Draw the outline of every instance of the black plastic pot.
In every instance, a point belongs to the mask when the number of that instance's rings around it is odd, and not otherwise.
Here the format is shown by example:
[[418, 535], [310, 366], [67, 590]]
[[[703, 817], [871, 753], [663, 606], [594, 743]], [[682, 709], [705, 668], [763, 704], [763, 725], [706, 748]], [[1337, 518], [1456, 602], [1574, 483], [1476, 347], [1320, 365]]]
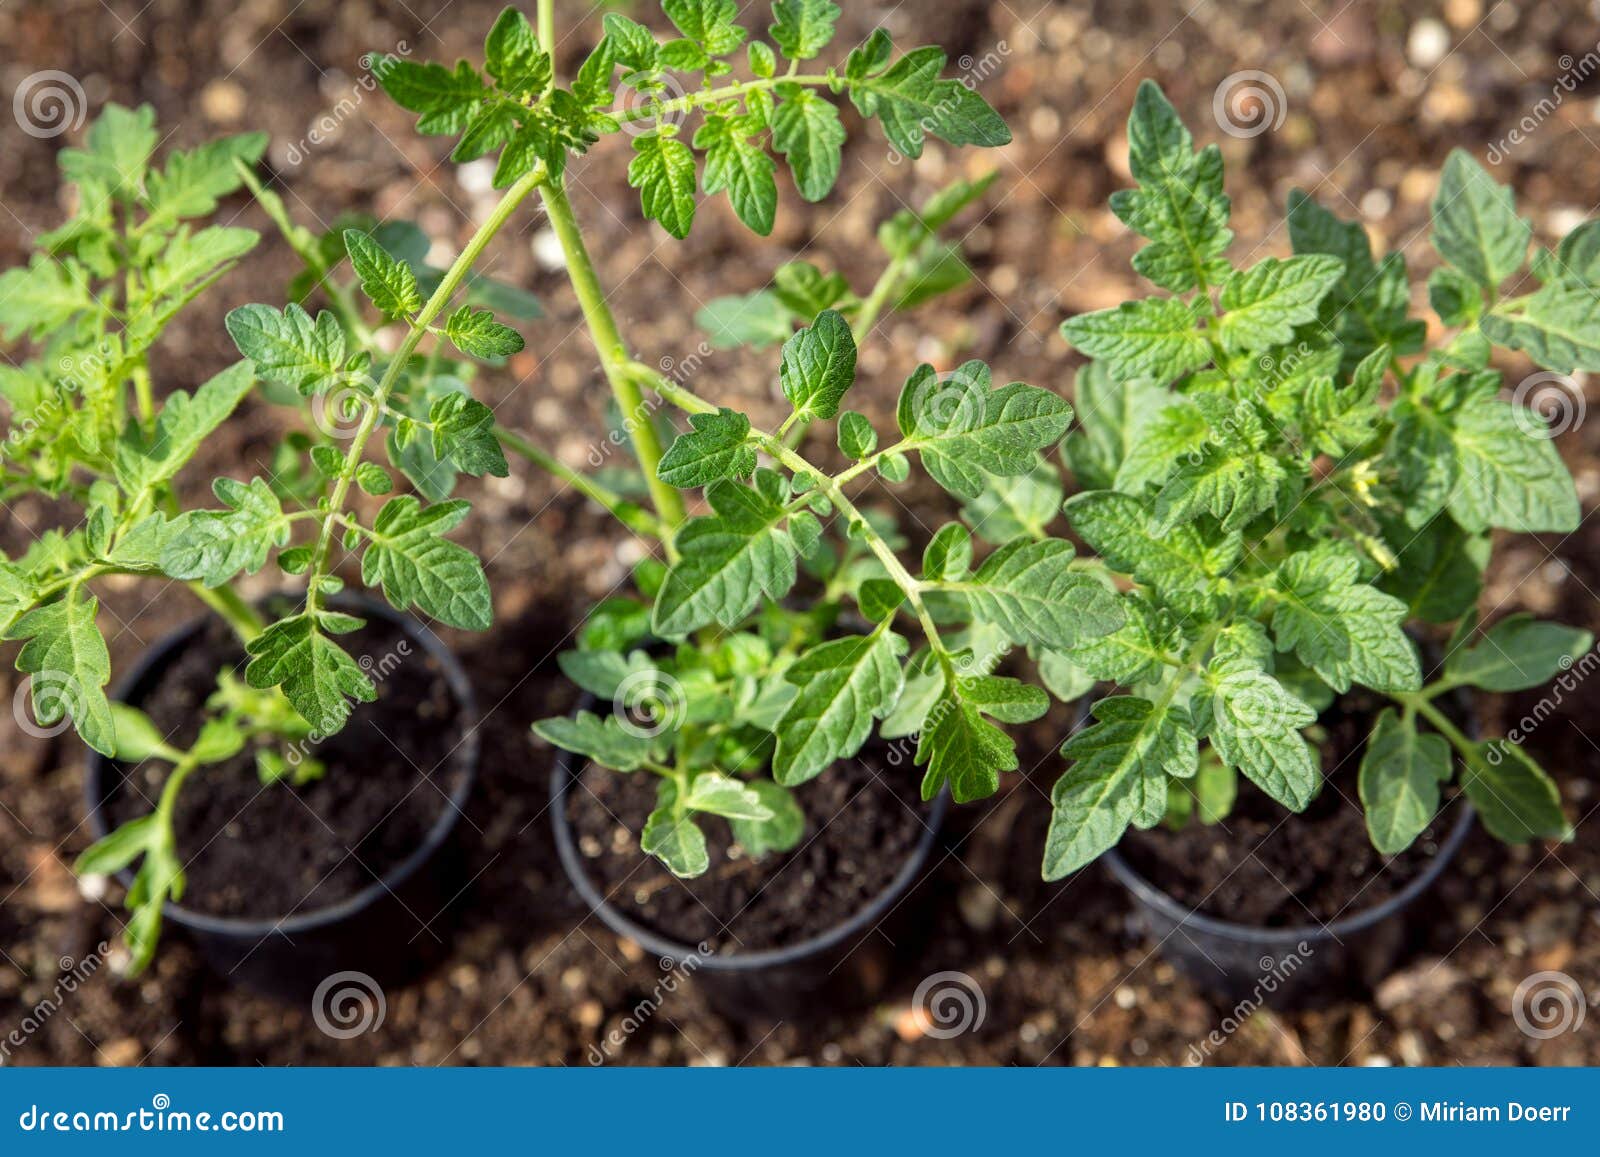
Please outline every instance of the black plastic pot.
[[557, 849], [566, 874], [584, 901], [612, 931], [637, 943], [669, 968], [692, 958], [694, 982], [717, 1011], [732, 1019], [761, 1021], [796, 1020], [867, 1005], [883, 996], [888, 988], [920, 954], [932, 922], [927, 913], [933, 902], [930, 889], [918, 887], [928, 872], [950, 801], [946, 791], [933, 800], [924, 814], [924, 829], [914, 850], [886, 889], [848, 920], [802, 942], [780, 948], [741, 953], [702, 954], [697, 946], [677, 942], [640, 924], [608, 901], [586, 870], [567, 815], [567, 792], [586, 766], [580, 758], [561, 751], [551, 777], [551, 812]]
[[[339, 904], [275, 919], [220, 917], [194, 911], [170, 902], [164, 908], [165, 927], [186, 931], [208, 964], [231, 981], [286, 1000], [302, 1002], [311, 998], [326, 979], [340, 972], [363, 972], [385, 988], [411, 981], [442, 955], [444, 915], [464, 882], [463, 860], [454, 833], [476, 777], [479, 749], [477, 702], [465, 671], [443, 642], [416, 621], [374, 601], [342, 595], [333, 606], [369, 619], [383, 619], [398, 626], [420, 651], [435, 662], [459, 705], [463, 737], [452, 755], [450, 801], [415, 852], [383, 877]], [[113, 691], [114, 698], [137, 705], [153, 690], [168, 665], [208, 623], [203, 617], [158, 640]], [[116, 762], [90, 751], [85, 782], [90, 827], [98, 839], [110, 830], [106, 806], [125, 781]], [[133, 873], [125, 869], [118, 877], [126, 887]], [[203, 790], [203, 780], [197, 780], [192, 790]]]
[[[1354, 989], [1369, 988], [1391, 972], [1406, 944], [1410, 912], [1417, 900], [1429, 892], [1450, 864], [1475, 824], [1475, 810], [1463, 794], [1444, 805], [1457, 813], [1424, 871], [1386, 901], [1322, 925], [1265, 928], [1232, 922], [1189, 909], [1138, 872], [1113, 848], [1100, 861], [1133, 896], [1139, 921], [1156, 943], [1161, 955], [1203, 988], [1230, 1006], [1246, 1003], [1285, 1008], [1316, 1004]], [[1462, 708], [1470, 734], [1477, 735], [1477, 721], [1467, 702]]]

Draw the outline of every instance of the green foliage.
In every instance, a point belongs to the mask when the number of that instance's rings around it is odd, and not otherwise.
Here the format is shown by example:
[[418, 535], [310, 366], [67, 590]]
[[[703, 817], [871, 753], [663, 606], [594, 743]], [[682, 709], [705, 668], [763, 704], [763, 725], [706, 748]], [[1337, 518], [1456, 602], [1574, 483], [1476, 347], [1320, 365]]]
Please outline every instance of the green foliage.
[[1114, 844], [1128, 824], [1223, 818], [1239, 775], [1289, 809], [1303, 810], [1321, 788], [1322, 768], [1304, 732], [1339, 695], [1362, 687], [1396, 702], [1379, 713], [1362, 757], [1358, 783], [1374, 845], [1398, 855], [1431, 823], [1454, 776], [1494, 834], [1512, 841], [1567, 835], [1555, 787], [1520, 746], [1466, 737], [1436, 700], [1451, 688], [1530, 689], [1553, 677], [1593, 645], [1590, 634], [1513, 615], [1472, 644], [1458, 644], [1428, 686], [1408, 623], [1450, 623], [1471, 612], [1482, 586], [1490, 530], [1569, 531], [1579, 523], [1578, 495], [1540, 417], [1500, 398], [1500, 372], [1488, 368], [1491, 342], [1524, 352], [1559, 373], [1585, 365], [1600, 330], [1590, 319], [1600, 295], [1600, 231], [1583, 225], [1533, 265], [1542, 285], [1519, 298], [1499, 294], [1523, 270], [1532, 233], [1505, 190], [1462, 151], [1451, 154], [1434, 205], [1433, 245], [1448, 264], [1430, 281], [1430, 299], [1445, 325], [1462, 331], [1424, 351], [1425, 323], [1410, 315], [1411, 290], [1400, 254], [1375, 257], [1365, 231], [1294, 191], [1287, 210], [1293, 256], [1234, 266], [1220, 151], [1196, 144], [1158, 88], [1146, 81], [1129, 118], [1130, 162], [1138, 188], [1113, 195], [1113, 210], [1148, 241], [1134, 267], [1165, 293], [1067, 320], [1062, 333], [1093, 361], [1079, 373], [1076, 396], [1083, 423], [1063, 447], [1083, 492], [1064, 504], [1070, 526], [1122, 580], [1120, 628], [1073, 644], [1039, 638], [1042, 671], [1069, 693], [1096, 677], [1126, 688], [1064, 752], [1072, 764], [1058, 785], [1045, 875], [1056, 879]]

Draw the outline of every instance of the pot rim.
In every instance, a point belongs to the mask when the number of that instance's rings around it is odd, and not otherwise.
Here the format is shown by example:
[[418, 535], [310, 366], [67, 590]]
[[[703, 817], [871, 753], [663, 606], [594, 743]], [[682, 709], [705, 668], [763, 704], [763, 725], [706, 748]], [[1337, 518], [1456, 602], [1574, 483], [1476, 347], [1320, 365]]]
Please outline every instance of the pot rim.
[[1190, 909], [1140, 874], [1113, 847], [1100, 857], [1107, 868], [1139, 901], [1186, 928], [1242, 943], [1293, 945], [1305, 941], [1341, 940], [1377, 924], [1405, 908], [1432, 886], [1453, 860], [1474, 825], [1476, 811], [1464, 794], [1459, 794], [1441, 808], [1440, 815], [1459, 802], [1461, 811], [1426, 867], [1401, 890], [1380, 903], [1326, 923], [1280, 927], [1262, 927], [1235, 922]]
[[[556, 846], [564, 872], [592, 912], [616, 934], [631, 939], [657, 957], [677, 962], [695, 956], [697, 971], [746, 972], [793, 965], [831, 949], [874, 925], [901, 901], [925, 869], [942, 829], [950, 801], [948, 788], [943, 789], [926, 808], [917, 844], [888, 885], [865, 906], [843, 922], [792, 945], [737, 953], [701, 953], [699, 946], [684, 944], [640, 924], [609, 901], [591, 879], [578, 852], [565, 805], [570, 788], [588, 763], [572, 753], [560, 749], [551, 774], [551, 812]], [[590, 696], [577, 709], [582, 710], [593, 703]]]
[[[232, 937], [262, 939], [271, 935], [313, 931], [345, 921], [391, 893], [432, 859], [448, 839], [463, 811], [476, 779], [479, 759], [481, 722], [476, 697], [466, 671], [449, 647], [427, 626], [411, 616], [365, 596], [347, 592], [329, 600], [332, 607], [392, 623], [438, 664], [442, 676], [458, 704], [464, 734], [449, 758], [459, 772], [456, 786], [448, 794], [448, 803], [418, 846], [399, 865], [351, 896], [332, 905], [277, 918], [217, 916], [186, 908], [169, 900], [163, 905], [163, 917], [184, 928]], [[212, 615], [200, 615], [172, 631], [145, 650], [136, 663], [113, 687], [112, 698], [126, 702], [133, 696], [211, 621]], [[114, 761], [90, 749], [87, 757], [84, 785], [89, 824], [97, 840], [110, 832], [104, 808]], [[131, 885], [133, 873], [126, 867], [115, 874], [125, 887]], [[257, 599], [258, 607], [272, 599]]]

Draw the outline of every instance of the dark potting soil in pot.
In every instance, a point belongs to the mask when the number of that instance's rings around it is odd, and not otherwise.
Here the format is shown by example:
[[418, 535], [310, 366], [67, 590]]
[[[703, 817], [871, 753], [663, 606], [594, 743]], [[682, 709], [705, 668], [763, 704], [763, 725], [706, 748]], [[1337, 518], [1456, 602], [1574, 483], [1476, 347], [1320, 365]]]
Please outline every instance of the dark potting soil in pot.
[[918, 798], [919, 773], [905, 761], [891, 766], [883, 750], [868, 748], [856, 758], [842, 762], [795, 791], [807, 818], [807, 833], [796, 851], [755, 861], [739, 852], [729, 858], [733, 842], [728, 822], [707, 815], [700, 820], [709, 845], [711, 866], [706, 875], [686, 881], [674, 877], [655, 859], [638, 850], [638, 834], [655, 805], [657, 778], [649, 773], [620, 774], [589, 766], [568, 795], [568, 813], [584, 868], [604, 896], [636, 922], [674, 941], [734, 953], [791, 946], [851, 919], [889, 886], [922, 838], [928, 807]]
[[[189, 876], [182, 907], [215, 916], [269, 918], [310, 913], [352, 897], [415, 853], [446, 807], [460, 773], [448, 759], [461, 735], [458, 704], [435, 660], [394, 624], [375, 618], [340, 641], [378, 684], [378, 701], [357, 706], [343, 730], [308, 749], [327, 768], [324, 777], [298, 787], [284, 781], [263, 787], [251, 747], [228, 761], [197, 770], [180, 793], [174, 820], [179, 855]], [[243, 651], [221, 621], [211, 623], [173, 657], [141, 707], [180, 750], [188, 747], [198, 734], [208, 698], [224, 665], [242, 675]], [[132, 769], [117, 769], [132, 778], [112, 796], [108, 809], [113, 825], [149, 813], [170, 768], [154, 760]]]
[[1158, 827], [1146, 832], [1131, 830], [1118, 849], [1139, 874], [1185, 906], [1225, 920], [1254, 927], [1301, 926], [1352, 917], [1391, 898], [1425, 870], [1458, 812], [1447, 805], [1407, 851], [1388, 858], [1372, 847], [1358, 793], [1358, 767], [1380, 703], [1353, 691], [1323, 715], [1326, 738], [1321, 746], [1325, 780], [1320, 792], [1303, 813], [1292, 813], [1241, 777], [1234, 811], [1220, 823], [1211, 827], [1193, 821], [1180, 832]]

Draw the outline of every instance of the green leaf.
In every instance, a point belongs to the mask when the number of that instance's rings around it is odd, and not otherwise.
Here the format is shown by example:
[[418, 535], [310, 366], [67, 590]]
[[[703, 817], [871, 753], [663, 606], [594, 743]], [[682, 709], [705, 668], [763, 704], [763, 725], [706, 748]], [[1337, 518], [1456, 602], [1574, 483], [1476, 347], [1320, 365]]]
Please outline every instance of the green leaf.
[[180, 390], [169, 396], [162, 407], [153, 432], [147, 435], [132, 425], [117, 445], [115, 466], [117, 479], [126, 491], [138, 493], [171, 479], [192, 458], [206, 439], [229, 417], [255, 382], [253, 368], [250, 362], [240, 362], [209, 379], [191, 396]]
[[1571, 840], [1574, 832], [1563, 813], [1558, 785], [1519, 746], [1505, 739], [1493, 739], [1474, 746], [1466, 755], [1460, 782], [1490, 834], [1507, 843], [1520, 844], [1535, 839]]
[[495, 414], [489, 407], [465, 394], [452, 392], [437, 399], [429, 409], [429, 421], [432, 426], [432, 448], [436, 459], [448, 462], [461, 471], [476, 477], [488, 474], [498, 477], [509, 476], [509, 468], [495, 432]]
[[786, 485], [778, 475], [766, 470], [756, 472], [754, 487], [721, 480], [710, 485], [705, 494], [716, 515], [689, 520], [677, 534], [679, 561], [671, 567], [657, 597], [653, 613], [653, 629], [661, 636], [677, 637], [713, 622], [734, 628], [755, 606], [763, 593], [772, 600], [781, 599], [796, 582], [798, 548], [783, 524], [788, 520]]
[[839, 416], [837, 438], [840, 451], [853, 460], [862, 460], [874, 453], [878, 445], [878, 437], [869, 420], [863, 415], [854, 411], [847, 411]]
[[573, 752], [614, 771], [629, 772], [639, 769], [652, 758], [652, 744], [648, 737], [624, 729], [616, 716], [599, 717], [588, 711], [582, 711], [574, 716], [560, 716], [539, 721], [533, 724], [533, 731], [546, 741], [565, 750]]
[[804, 653], [785, 673], [785, 678], [800, 689], [776, 727], [778, 745], [773, 764], [773, 777], [782, 785], [793, 786], [815, 777], [838, 760], [855, 755], [870, 734], [873, 718], [882, 718], [895, 705], [905, 684], [900, 660], [907, 647], [905, 640], [885, 629], [868, 636], [851, 636], [823, 643]]
[[160, 554], [161, 569], [171, 577], [185, 581], [198, 580], [208, 587], [218, 587], [242, 572], [254, 574], [264, 566], [271, 550], [287, 545], [291, 527], [279, 501], [265, 480], [256, 477], [247, 484], [221, 477], [213, 482], [213, 491], [227, 510], [189, 512], [177, 518]]
[[759, 235], [767, 236], [773, 228], [778, 197], [775, 175], [776, 164], [761, 145], [745, 132], [739, 120], [713, 113], [707, 116], [694, 136], [694, 146], [706, 153], [702, 185], [707, 196], [726, 190], [731, 205], [742, 222]]
[[920, 158], [927, 133], [954, 145], [1000, 146], [1009, 143], [1012, 135], [1000, 117], [974, 89], [956, 78], [940, 79], [947, 55], [940, 48], [929, 46], [912, 50], [878, 75], [854, 79], [849, 86], [851, 99], [862, 116], [878, 118], [892, 146], [901, 154], [912, 159]]
[[1356, 682], [1375, 690], [1397, 692], [1417, 690], [1422, 685], [1418, 653], [1402, 629], [1407, 609], [1405, 604], [1360, 580], [1357, 560], [1341, 552], [1325, 550], [1295, 553], [1279, 567], [1275, 582], [1278, 604], [1271, 621], [1278, 649], [1291, 650], [1340, 694]]
[[683, 489], [705, 486], [718, 481], [749, 477], [756, 467], [756, 453], [754, 447], [748, 444], [750, 425], [748, 416], [723, 407], [717, 414], [695, 414], [690, 416], [691, 431], [676, 438], [658, 465], [658, 477], [670, 485]]
[[1465, 150], [1454, 149], [1447, 160], [1432, 207], [1432, 245], [1445, 260], [1485, 288], [1493, 290], [1522, 267], [1532, 233], [1529, 223], [1516, 215], [1511, 189], [1499, 185]]
[[984, 364], [973, 360], [943, 378], [927, 365], [919, 366], [905, 385], [898, 402], [897, 422], [909, 448], [918, 450], [925, 468], [943, 488], [963, 498], [978, 498], [991, 475], [1011, 476], [1029, 473], [1037, 463], [1037, 452], [1058, 441], [1071, 423], [1072, 406], [1052, 392], [1016, 382], [992, 391], [990, 372]]
[[1341, 372], [1349, 372], [1363, 358], [1386, 344], [1395, 354], [1408, 354], [1421, 348], [1425, 330], [1422, 322], [1408, 319], [1410, 289], [1403, 256], [1395, 252], [1374, 264], [1367, 232], [1358, 222], [1344, 222], [1299, 190], [1290, 193], [1288, 217], [1291, 243], [1296, 254], [1327, 254], [1343, 262], [1343, 274], [1337, 285], [1323, 300], [1319, 316], [1324, 327], [1336, 334], [1342, 349]]
[[1093, 861], [1119, 841], [1131, 822], [1152, 827], [1166, 813], [1169, 776], [1192, 777], [1197, 769], [1197, 739], [1184, 709], [1176, 707], [1161, 710], [1148, 700], [1127, 695], [1102, 699], [1092, 709], [1097, 721], [1067, 740], [1061, 753], [1074, 763], [1052, 788], [1052, 813], [1042, 870], [1045, 880], [1057, 880]]
[[893, 580], [881, 578], [873, 578], [863, 581], [856, 593], [858, 608], [867, 620], [874, 623], [881, 622], [895, 614], [906, 601], [905, 591]]
[[26, 268], [13, 268], [0, 275], [0, 331], [7, 340], [16, 340], [24, 336], [42, 340], [61, 327], [83, 315], [92, 315], [104, 308], [97, 304], [87, 273], [76, 261], [56, 259], [39, 253]]
[[681, 239], [687, 236], [694, 221], [696, 180], [694, 156], [688, 145], [676, 138], [652, 134], [634, 138], [634, 157], [627, 168], [629, 186], [640, 190], [642, 210], [647, 219], [656, 220], [675, 238]]
[[1557, 282], [1497, 307], [1480, 322], [1483, 334], [1498, 345], [1526, 352], [1540, 366], [1560, 373], [1600, 370], [1600, 295], [1592, 285]]
[[1518, 613], [1504, 618], [1483, 634], [1482, 638], [1469, 648], [1455, 650], [1447, 659], [1445, 673], [1447, 679], [1495, 692], [1514, 692], [1538, 687], [1568, 669], [1593, 646], [1595, 636], [1589, 631], [1536, 620], [1530, 614]]
[[603, 699], [612, 699], [630, 676], [643, 680], [648, 673], [658, 670], [644, 651], [634, 651], [626, 655], [617, 650], [590, 650], [562, 651], [558, 656], [558, 662], [564, 675], [577, 686]]
[[148, 268], [146, 289], [151, 298], [164, 299], [133, 316], [136, 326], [162, 310], [173, 308], [173, 298], [186, 299], [195, 286], [219, 272], [222, 267], [251, 251], [260, 239], [252, 229], [210, 227], [192, 233], [185, 227], [172, 237], [167, 246]]
[[1457, 466], [1455, 484], [1447, 503], [1451, 514], [1467, 531], [1478, 532], [1494, 527], [1522, 533], [1575, 531], [1582, 516], [1573, 482], [1551, 439], [1540, 434], [1540, 419], [1512, 404], [1488, 398], [1471, 402], [1454, 415], [1450, 436]]
[[209, 216], [217, 209], [219, 199], [237, 190], [243, 182], [237, 165], [254, 166], [264, 153], [268, 142], [267, 133], [251, 132], [208, 142], [192, 150], [174, 150], [168, 154], [164, 167], [149, 176], [146, 186], [149, 214], [152, 219], [161, 220]]
[[833, 105], [807, 88], [785, 94], [774, 115], [772, 125], [772, 146], [787, 159], [798, 191], [807, 202], [817, 202], [826, 197], [836, 183], [841, 169], [842, 147], [846, 134]]
[[758, 859], [770, 854], [790, 851], [798, 845], [804, 834], [806, 823], [805, 815], [792, 792], [769, 780], [757, 779], [748, 785], [771, 814], [771, 819], [760, 821], [734, 819], [730, 824], [734, 837], [751, 857]]
[[336, 316], [329, 311], [320, 311], [315, 320], [300, 306], [290, 302], [282, 312], [261, 303], [237, 307], [226, 316], [226, 327], [240, 353], [254, 364], [257, 373], [265, 380], [284, 384], [308, 396], [334, 386], [343, 376], [346, 354], [345, 336]]
[[705, 835], [687, 814], [679, 815], [671, 801], [676, 798], [676, 790], [670, 782], [663, 782], [660, 791], [661, 803], [650, 815], [641, 834], [641, 847], [643, 851], [660, 859], [674, 875], [686, 878], [700, 876], [710, 867]]
[[1228, 352], [1262, 351], [1291, 340], [1295, 328], [1317, 318], [1320, 303], [1344, 276], [1343, 263], [1337, 258], [1322, 254], [1295, 256], [1286, 260], [1268, 257], [1249, 270], [1232, 273], [1224, 284], [1218, 301], [1224, 314], [1215, 328], [1217, 339]]
[[154, 109], [148, 103], [132, 110], [110, 102], [90, 126], [85, 137], [85, 149], [65, 148], [58, 154], [58, 163], [65, 178], [81, 185], [96, 185], [119, 197], [136, 197], [145, 180], [147, 167], [159, 141]]
[[153, 813], [127, 821], [94, 843], [78, 856], [73, 866], [74, 873], [80, 875], [112, 875], [127, 867], [148, 850], [161, 818]]
[[1483, 571], [1488, 561], [1490, 546], [1487, 536], [1469, 535], [1451, 518], [1434, 518], [1418, 531], [1399, 521], [1393, 523], [1380, 519], [1386, 543], [1395, 551], [1395, 566], [1378, 581], [1380, 589], [1407, 602], [1411, 615], [1433, 623], [1455, 622], [1475, 606], [1482, 589]]
[[1071, 649], [1069, 655], [1072, 662], [1097, 679], [1110, 681], [1125, 686], [1132, 686], [1157, 680], [1168, 664], [1177, 662], [1181, 656], [1182, 635], [1169, 614], [1152, 606], [1142, 598], [1129, 594], [1119, 601], [1127, 619], [1118, 629], [1096, 638], [1092, 638]]
[[1049, 709], [1049, 697], [1044, 690], [1009, 677], [986, 675], [959, 678], [960, 693], [963, 700], [983, 713], [1005, 723], [1016, 724], [1031, 722], [1043, 716]]
[[246, 645], [252, 657], [244, 675], [249, 686], [260, 690], [279, 685], [302, 719], [324, 734], [337, 733], [347, 721], [351, 709], [347, 699], [369, 703], [377, 698], [376, 688], [365, 672], [329, 635], [349, 633], [360, 625], [360, 619], [327, 611], [302, 612], [273, 623]]
[[1064, 337], [1085, 355], [1104, 360], [1108, 374], [1115, 378], [1147, 378], [1159, 384], [1169, 383], [1209, 363], [1213, 354], [1204, 334], [1196, 327], [1200, 303], [1192, 306], [1176, 298], [1147, 298], [1067, 319], [1061, 326]]
[[979, 707], [963, 699], [958, 686], [953, 689], [947, 685], [924, 719], [915, 758], [917, 765], [927, 764], [921, 788], [923, 799], [931, 799], [948, 784], [953, 800], [962, 804], [989, 797], [998, 790], [1000, 773], [1017, 769], [1018, 762], [1014, 743], [1006, 733], [982, 717]]
[[455, 310], [445, 322], [445, 332], [452, 344], [463, 354], [483, 360], [489, 360], [507, 357], [524, 349], [524, 340], [515, 330], [496, 321], [489, 310], [478, 310], [465, 304]]
[[758, 79], [771, 79], [776, 74], [776, 57], [771, 47], [760, 41], [751, 41], [747, 47], [747, 55], [750, 68]]
[[375, 64], [374, 71], [381, 85], [392, 99], [403, 108], [419, 114], [418, 131], [432, 134], [452, 134], [462, 132], [488, 92], [483, 79], [466, 61], [458, 61], [453, 70], [436, 63], [419, 64], [390, 55]]
[[1132, 496], [1111, 491], [1091, 491], [1072, 496], [1064, 508], [1074, 531], [1113, 569], [1161, 591], [1202, 588], [1226, 573], [1237, 557], [1237, 542], [1225, 539], [1208, 545], [1194, 524], [1178, 525], [1160, 533], [1148, 505]]
[[779, 266], [774, 272], [772, 291], [785, 306], [803, 321], [809, 321], [825, 310], [832, 308], [846, 308], [854, 302], [847, 280], [839, 273], [825, 274], [809, 261], [791, 261]]
[[1234, 235], [1228, 227], [1231, 205], [1223, 186], [1223, 163], [1220, 151], [1214, 144], [1195, 154], [1193, 139], [1155, 82], [1147, 80], [1140, 85], [1128, 124], [1130, 168], [1140, 188], [1115, 192], [1111, 199], [1111, 209], [1125, 224], [1152, 242], [1134, 256], [1133, 267], [1151, 282], [1176, 294], [1219, 282], [1229, 273], [1224, 254]]
[[982, 493], [963, 504], [962, 516], [985, 541], [1000, 545], [1019, 537], [1042, 538], [1061, 510], [1063, 487], [1056, 468], [1040, 457], [1029, 473], [1009, 477], [988, 476]]
[[735, 348], [742, 346], [761, 348], [781, 343], [791, 335], [796, 315], [782, 303], [778, 295], [767, 289], [748, 294], [723, 296], [715, 298], [695, 313], [695, 324], [706, 332], [713, 348]]
[[1072, 400], [1080, 425], [1068, 435], [1064, 445], [1066, 459], [1081, 488], [1088, 490], [1116, 488], [1119, 470], [1144, 440], [1143, 434], [1150, 424], [1175, 398], [1162, 387], [1141, 379], [1113, 379], [1102, 362], [1091, 362], [1077, 372]]
[[722, 816], [730, 819], [762, 822], [772, 819], [773, 815], [753, 786], [716, 771], [708, 771], [695, 776], [683, 805], [689, 810]]
[[542, 93], [552, 80], [552, 61], [540, 47], [536, 34], [526, 17], [513, 6], [503, 10], [488, 34], [485, 44], [485, 69], [500, 88], [515, 96], [536, 96]]
[[1322, 777], [1314, 752], [1299, 731], [1316, 721], [1316, 713], [1247, 657], [1212, 663], [1206, 673], [1206, 693], [1197, 700], [1196, 723], [1225, 763], [1235, 768], [1278, 802], [1295, 811], [1303, 811], [1317, 791]]
[[922, 566], [924, 579], [931, 582], [956, 581], [965, 577], [969, 570], [972, 559], [971, 533], [959, 523], [952, 522], [944, 525], [933, 536], [923, 554]]
[[774, 0], [772, 7], [774, 21], [769, 30], [771, 37], [788, 60], [813, 59], [832, 40], [840, 10], [831, 0]]
[[841, 400], [855, 379], [856, 348], [849, 325], [840, 313], [830, 309], [819, 314], [812, 325], [799, 331], [784, 344], [780, 370], [780, 382], [784, 394], [802, 420], [834, 418]]
[[98, 753], [112, 758], [116, 750], [115, 722], [104, 689], [111, 675], [110, 654], [97, 626], [98, 600], [74, 586], [61, 598], [28, 611], [11, 626], [5, 638], [25, 641], [16, 658], [16, 669], [30, 677], [33, 716], [39, 725], [50, 727], [69, 717], [80, 738]]
[[424, 508], [414, 495], [402, 495], [386, 502], [368, 533], [368, 545], [362, 557], [362, 579], [368, 586], [381, 585], [388, 602], [402, 612], [415, 604], [426, 614], [449, 625], [468, 630], [487, 630], [492, 621], [492, 604], [488, 584], [478, 559], [467, 549], [441, 537], [465, 519], [471, 504], [460, 500], [441, 503]]
[[746, 31], [735, 23], [739, 10], [736, 0], [662, 0], [662, 9], [684, 37], [696, 42], [711, 56], [725, 55], [745, 43]]
[[346, 249], [364, 292], [381, 313], [393, 317], [400, 317], [414, 313], [420, 309], [423, 302], [416, 276], [409, 266], [391, 256], [368, 234], [356, 229], [346, 229], [343, 234]]
[[1359, 772], [1359, 791], [1372, 844], [1383, 855], [1398, 855], [1409, 847], [1438, 814], [1441, 783], [1449, 779], [1452, 769], [1449, 742], [1437, 734], [1420, 734], [1409, 718], [1403, 721], [1394, 708], [1384, 708], [1366, 745]]
[[1071, 544], [1057, 538], [1040, 541], [1018, 541], [996, 550], [969, 580], [944, 587], [964, 596], [974, 616], [998, 626], [1013, 642], [1067, 651], [1083, 642], [1118, 629], [1125, 617], [1114, 593], [1096, 579], [1070, 569], [1074, 552]]

